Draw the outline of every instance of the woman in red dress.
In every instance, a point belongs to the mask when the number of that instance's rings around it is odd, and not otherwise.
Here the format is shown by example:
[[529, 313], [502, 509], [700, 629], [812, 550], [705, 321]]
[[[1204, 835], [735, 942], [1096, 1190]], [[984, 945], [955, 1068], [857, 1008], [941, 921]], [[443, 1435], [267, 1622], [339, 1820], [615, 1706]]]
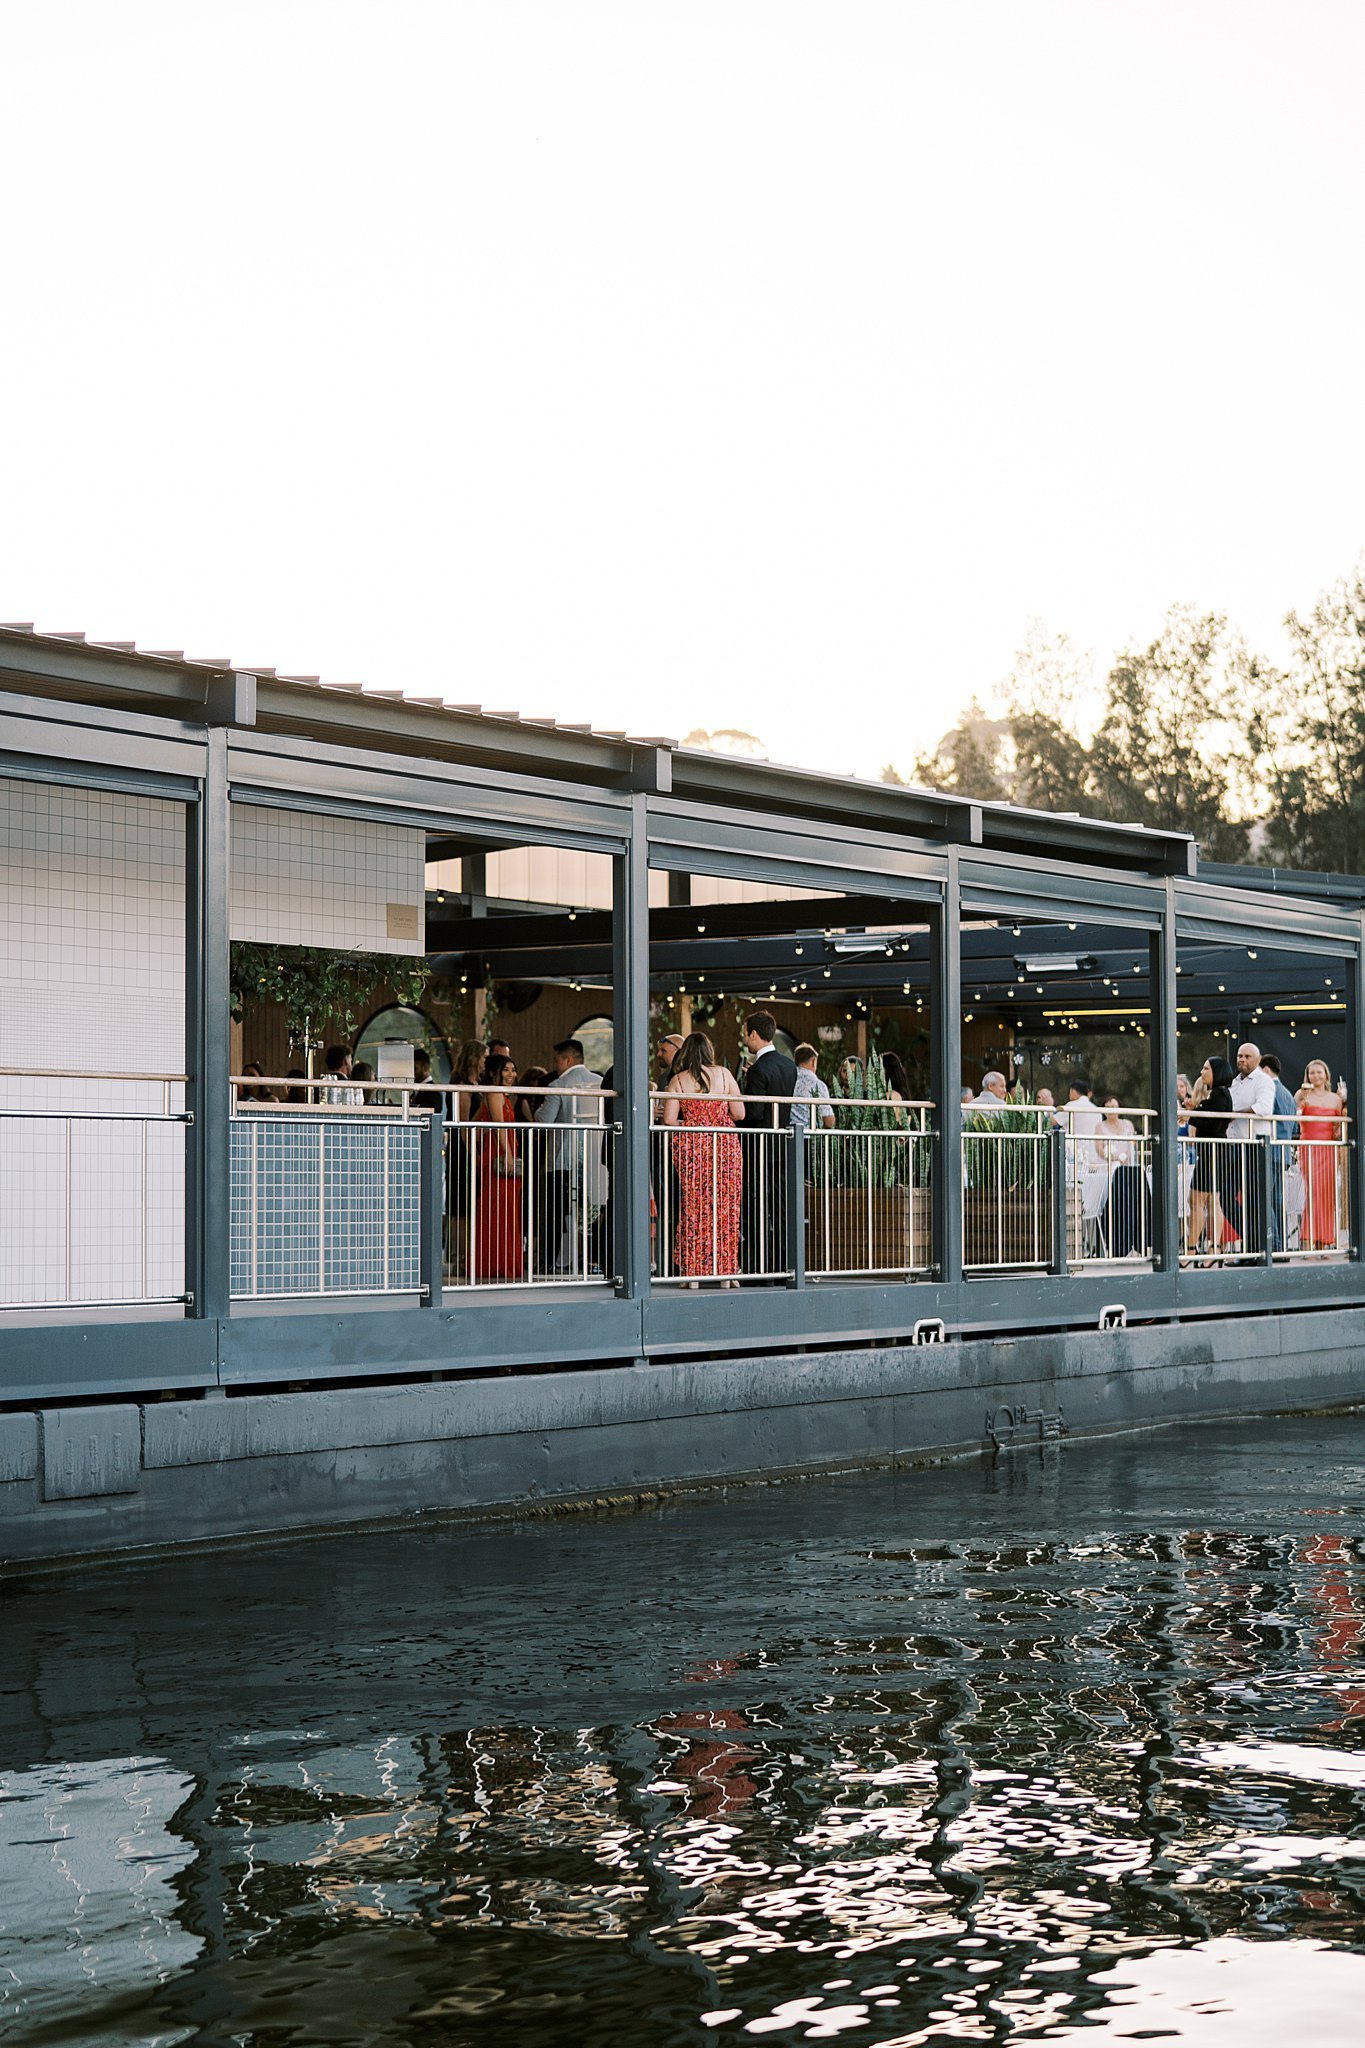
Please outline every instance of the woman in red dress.
[[682, 1127], [668, 1139], [680, 1190], [680, 1210], [675, 1241], [676, 1271], [695, 1287], [701, 1277], [719, 1278], [725, 1287], [738, 1286], [742, 1168], [740, 1138], [733, 1125], [744, 1120], [745, 1106], [734, 1075], [716, 1064], [712, 1044], [703, 1033], [690, 1033], [676, 1055], [662, 1106], [662, 1124]]
[[522, 1167], [518, 1124], [512, 1100], [502, 1091], [517, 1084], [517, 1070], [510, 1055], [488, 1055], [479, 1081], [484, 1093], [473, 1122], [473, 1281], [521, 1280], [525, 1268], [522, 1224]]
[[1304, 1208], [1300, 1233], [1301, 1246], [1306, 1249], [1336, 1251], [1338, 1243], [1337, 1204], [1338, 1145], [1343, 1129], [1344, 1100], [1332, 1086], [1330, 1070], [1325, 1061], [1313, 1060], [1306, 1067], [1304, 1081], [1294, 1097], [1299, 1107], [1299, 1159], [1304, 1188]]

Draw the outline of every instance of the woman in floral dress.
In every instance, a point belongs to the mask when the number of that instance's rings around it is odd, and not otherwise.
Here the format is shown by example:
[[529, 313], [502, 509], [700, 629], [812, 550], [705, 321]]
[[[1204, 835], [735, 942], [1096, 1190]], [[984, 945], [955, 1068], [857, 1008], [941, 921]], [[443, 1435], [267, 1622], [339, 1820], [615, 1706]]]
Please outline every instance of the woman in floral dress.
[[686, 1038], [677, 1054], [662, 1104], [662, 1125], [681, 1127], [668, 1139], [680, 1189], [680, 1210], [675, 1240], [675, 1270], [695, 1287], [701, 1277], [719, 1278], [725, 1287], [738, 1286], [742, 1170], [740, 1138], [734, 1126], [745, 1118], [744, 1102], [733, 1074], [716, 1064], [713, 1046], [705, 1034], [694, 1032]]

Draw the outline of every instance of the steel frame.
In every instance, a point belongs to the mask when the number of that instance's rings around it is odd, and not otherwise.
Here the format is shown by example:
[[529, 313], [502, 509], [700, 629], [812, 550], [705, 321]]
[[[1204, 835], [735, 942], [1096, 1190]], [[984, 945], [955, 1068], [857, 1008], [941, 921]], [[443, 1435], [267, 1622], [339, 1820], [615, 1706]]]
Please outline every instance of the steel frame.
[[[1307, 888], [1302, 896], [1197, 879], [1191, 843], [1177, 836], [1013, 813], [916, 792], [876, 791], [754, 764], [675, 754], [649, 744], [560, 732], [363, 699], [193, 667], [73, 647], [48, 652], [0, 631], [0, 773], [181, 797], [189, 806], [187, 1068], [192, 1129], [186, 1247], [193, 1306], [184, 1321], [0, 1323], [0, 1402], [431, 1372], [907, 1340], [916, 1323], [939, 1317], [951, 1335], [1086, 1327], [1120, 1296], [1130, 1316], [1172, 1320], [1354, 1305], [1365, 1299], [1360, 1262], [1184, 1273], [1178, 1268], [1179, 1190], [1173, 1119], [1178, 943], [1194, 937], [1330, 953], [1348, 963], [1348, 1085], [1353, 1106], [1364, 1099], [1362, 911]], [[498, 835], [607, 852], [616, 863], [611, 962], [621, 1049], [612, 1196], [617, 1219], [617, 1288], [576, 1298], [433, 1300], [425, 1307], [232, 1315], [227, 1274], [229, 827], [233, 799], [387, 817], [476, 839]], [[930, 925], [931, 1059], [940, 1114], [933, 1188], [935, 1271], [931, 1279], [808, 1283], [711, 1295], [650, 1288], [648, 1224], [648, 872], [651, 865], [895, 899]], [[1100, 920], [1145, 935], [1159, 1094], [1155, 1271], [962, 1278], [961, 1149], [955, 1141], [964, 910]], [[1365, 1224], [1365, 1157], [1357, 1144], [1351, 1166], [1353, 1221]], [[545, 773], [527, 773], [528, 739]]]

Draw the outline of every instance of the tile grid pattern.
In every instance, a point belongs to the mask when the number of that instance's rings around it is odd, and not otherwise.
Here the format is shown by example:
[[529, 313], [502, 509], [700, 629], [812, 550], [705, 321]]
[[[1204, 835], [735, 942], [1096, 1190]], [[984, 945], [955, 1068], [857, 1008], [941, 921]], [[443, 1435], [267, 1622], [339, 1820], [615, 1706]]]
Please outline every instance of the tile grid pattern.
[[413, 1293], [419, 1286], [420, 1204], [420, 1126], [370, 1117], [281, 1115], [252, 1111], [234, 1118], [231, 1129], [231, 1292], [235, 1298], [366, 1293]]
[[[184, 1085], [130, 1077], [180, 1073], [185, 1059], [185, 807], [174, 801], [0, 777], [0, 1066], [21, 1070], [0, 1079], [0, 1125], [0, 1305], [171, 1299], [184, 1290], [184, 1125], [150, 1120], [184, 1108]], [[43, 1078], [32, 1069], [65, 1069], [77, 1078]], [[97, 1111], [122, 1113], [116, 1122], [95, 1117]]]
[[[235, 803], [232, 812], [231, 869], [231, 934], [234, 940], [413, 956], [424, 952], [424, 834], [419, 830], [369, 821]], [[388, 906], [406, 906], [416, 911], [416, 936], [406, 939], [389, 936]]]

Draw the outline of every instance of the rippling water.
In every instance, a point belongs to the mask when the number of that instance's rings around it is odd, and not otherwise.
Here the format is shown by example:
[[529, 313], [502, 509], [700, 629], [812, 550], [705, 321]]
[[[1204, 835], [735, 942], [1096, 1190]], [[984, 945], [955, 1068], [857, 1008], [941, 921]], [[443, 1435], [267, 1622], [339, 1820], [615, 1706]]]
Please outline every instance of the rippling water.
[[1309, 2048], [1360, 2041], [1365, 2000], [1365, 1594], [1361, 1574], [1365, 1417], [1347, 1416], [1173, 1432], [920, 1472], [765, 1488], [628, 1517], [370, 1536], [9, 1585], [0, 1615], [0, 2035], [9, 2044], [453, 2044], [785, 2042], [1176, 2042]]

